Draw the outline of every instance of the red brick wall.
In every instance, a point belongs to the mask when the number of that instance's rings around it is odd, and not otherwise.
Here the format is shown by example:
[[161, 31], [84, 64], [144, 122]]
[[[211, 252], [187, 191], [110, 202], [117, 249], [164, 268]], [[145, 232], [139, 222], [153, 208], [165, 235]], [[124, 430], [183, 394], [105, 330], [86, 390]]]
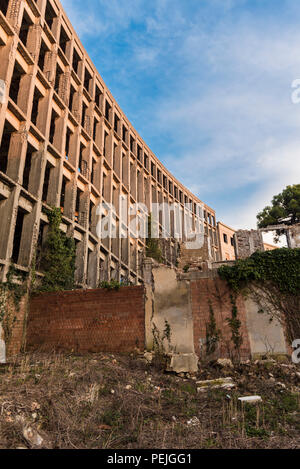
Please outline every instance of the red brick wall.
[[11, 331], [11, 336], [9, 340], [6, 344], [6, 353], [8, 358], [19, 353], [24, 343], [25, 326], [26, 316], [28, 305], [28, 295], [26, 294], [21, 300], [17, 309], [11, 301], [11, 314], [14, 319]]
[[[214, 311], [217, 327], [221, 332], [221, 339], [219, 343], [219, 349], [216, 357], [229, 357], [233, 349], [233, 345], [231, 339], [231, 331], [226, 319], [231, 317], [232, 307], [230, 299], [230, 292], [225, 282], [217, 278], [203, 278], [191, 282], [191, 292], [192, 310], [194, 322], [194, 339], [195, 351], [199, 357], [203, 356], [205, 346], [201, 352], [200, 340], [206, 338], [206, 325], [209, 321], [209, 307], [210, 301]], [[237, 301], [238, 314], [238, 318], [241, 322], [241, 327], [240, 331], [243, 338], [243, 342], [241, 348], [241, 358], [246, 359], [250, 358], [250, 346], [248, 334], [246, 326], [246, 313], [243, 298], [239, 297]]]
[[31, 299], [27, 331], [27, 349], [48, 351], [55, 350], [81, 352], [131, 352], [137, 347], [144, 350], [145, 342], [145, 322], [144, 289], [142, 285], [132, 287], [123, 287], [118, 290], [108, 291], [104, 289], [82, 290], [54, 293], [44, 293]]

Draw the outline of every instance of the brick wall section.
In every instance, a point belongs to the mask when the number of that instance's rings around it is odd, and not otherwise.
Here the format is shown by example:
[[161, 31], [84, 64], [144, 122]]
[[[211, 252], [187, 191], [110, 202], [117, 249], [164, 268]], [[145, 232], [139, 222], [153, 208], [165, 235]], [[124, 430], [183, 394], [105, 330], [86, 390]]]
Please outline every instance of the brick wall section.
[[31, 300], [27, 331], [27, 350], [60, 351], [72, 351], [80, 353], [93, 352], [107, 352], [124, 353], [131, 352], [137, 347], [143, 350], [145, 343], [145, 326], [144, 287], [139, 285], [134, 287], [123, 287], [119, 290], [108, 291], [104, 289], [86, 290], [44, 294], [35, 297]]
[[[203, 278], [191, 282], [191, 294], [192, 310], [194, 322], [194, 339], [195, 351], [200, 358], [203, 354], [205, 348], [201, 350], [200, 342], [202, 338], [204, 341], [206, 337], [206, 325], [209, 321], [209, 307], [210, 301], [213, 308], [218, 330], [220, 329], [222, 337], [220, 341], [217, 357], [230, 357], [230, 351], [233, 347], [231, 340], [231, 332], [228, 324], [226, 318], [231, 317], [232, 306], [230, 300], [230, 292], [226, 283], [218, 278]], [[241, 348], [241, 358], [245, 360], [250, 358], [250, 344], [246, 324], [246, 312], [243, 299], [240, 296], [237, 301], [238, 317], [242, 323], [240, 331], [243, 337], [243, 342]]]
[[12, 310], [14, 310], [12, 313], [15, 319], [12, 329], [11, 333], [11, 337], [6, 345], [7, 350], [6, 351], [7, 357], [10, 357], [19, 354], [21, 350], [24, 343], [25, 326], [26, 316], [28, 305], [28, 296], [26, 295], [21, 299], [18, 309], [12, 303]]

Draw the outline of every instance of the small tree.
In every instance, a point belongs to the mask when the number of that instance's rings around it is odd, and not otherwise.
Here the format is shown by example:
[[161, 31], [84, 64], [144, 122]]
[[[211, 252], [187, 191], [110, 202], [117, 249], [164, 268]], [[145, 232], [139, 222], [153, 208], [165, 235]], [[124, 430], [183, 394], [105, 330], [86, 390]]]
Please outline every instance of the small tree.
[[[266, 206], [257, 216], [258, 224], [258, 228], [264, 228], [268, 226], [281, 224], [281, 223], [285, 224], [290, 225], [296, 224], [300, 222], [300, 184], [287, 186], [280, 194], [273, 197], [271, 206]], [[277, 234], [281, 234], [280, 232]]]
[[40, 289], [42, 291], [52, 291], [69, 290], [74, 288], [75, 260], [75, 241], [60, 230], [61, 216], [61, 212], [59, 208], [54, 208], [50, 210], [47, 210], [47, 214], [49, 222], [49, 229], [47, 238], [41, 252], [41, 258], [40, 265], [44, 275]]

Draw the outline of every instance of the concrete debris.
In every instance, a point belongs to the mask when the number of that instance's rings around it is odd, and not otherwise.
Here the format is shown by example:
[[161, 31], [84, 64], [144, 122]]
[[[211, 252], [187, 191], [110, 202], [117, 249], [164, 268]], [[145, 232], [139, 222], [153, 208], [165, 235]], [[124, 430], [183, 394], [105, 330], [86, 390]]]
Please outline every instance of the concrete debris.
[[195, 416], [193, 417], [189, 420], [187, 421], [187, 425], [190, 426], [196, 426], [200, 425], [200, 423], [199, 419]]
[[254, 396], [256, 395], [252, 396], [239, 397], [238, 400], [242, 402], [250, 403], [254, 403], [262, 401], [262, 400], [261, 396]]
[[232, 378], [230, 377], [226, 377], [228, 378], [220, 378], [213, 380], [211, 380], [197, 381], [197, 392], [202, 392], [206, 391], [210, 389], [231, 389], [235, 387], [235, 383], [234, 383]]
[[232, 361], [230, 359], [226, 358], [220, 358], [217, 360], [217, 364], [221, 366], [223, 368], [227, 368], [225, 367], [232, 368], [234, 367]]
[[23, 428], [23, 435], [24, 437], [32, 447], [41, 447], [43, 444], [43, 439], [36, 430], [29, 426]]
[[153, 359], [153, 353], [151, 352], [145, 352], [144, 355], [145, 360], [149, 363], [151, 363]]

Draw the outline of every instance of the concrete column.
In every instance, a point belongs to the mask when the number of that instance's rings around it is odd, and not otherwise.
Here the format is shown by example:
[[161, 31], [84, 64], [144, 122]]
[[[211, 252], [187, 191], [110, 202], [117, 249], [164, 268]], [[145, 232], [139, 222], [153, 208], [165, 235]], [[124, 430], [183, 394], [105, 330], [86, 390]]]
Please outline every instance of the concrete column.
[[15, 132], [11, 135], [10, 146], [8, 154], [8, 158], [7, 175], [14, 180], [19, 183], [21, 182], [26, 153], [27, 145], [28, 132], [24, 129], [18, 132]]
[[41, 44], [42, 30], [41, 24], [34, 24], [29, 27], [27, 43], [27, 48], [35, 62], [38, 60], [39, 56], [40, 48]]

